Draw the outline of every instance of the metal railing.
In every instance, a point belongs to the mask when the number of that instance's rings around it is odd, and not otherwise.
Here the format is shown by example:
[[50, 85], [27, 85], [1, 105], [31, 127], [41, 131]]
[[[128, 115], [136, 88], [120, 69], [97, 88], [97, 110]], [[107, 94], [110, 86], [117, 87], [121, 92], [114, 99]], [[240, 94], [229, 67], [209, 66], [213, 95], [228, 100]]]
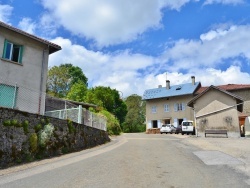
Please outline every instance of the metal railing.
[[47, 116], [62, 119], [69, 119], [76, 123], [83, 124], [87, 126], [93, 127], [101, 130], [105, 130], [106, 132], [106, 123], [107, 121], [105, 117], [98, 114], [95, 114], [84, 108], [80, 105], [76, 108], [72, 108], [59, 110], [50, 111], [46, 111], [45, 114]]
[[[54, 109], [50, 111], [45, 111], [47, 103], [45, 106], [46, 92], [39, 92], [39, 87], [37, 90], [20, 85], [22, 84], [12, 82], [8, 80], [0, 78], [0, 107], [10, 108], [15, 109], [26, 112], [44, 115], [61, 119], [70, 119], [75, 122], [106, 131], [106, 121], [105, 117], [93, 113], [89, 111], [82, 107], [66, 101], [64, 106], [59, 108]], [[65, 109], [59, 109], [63, 107]]]

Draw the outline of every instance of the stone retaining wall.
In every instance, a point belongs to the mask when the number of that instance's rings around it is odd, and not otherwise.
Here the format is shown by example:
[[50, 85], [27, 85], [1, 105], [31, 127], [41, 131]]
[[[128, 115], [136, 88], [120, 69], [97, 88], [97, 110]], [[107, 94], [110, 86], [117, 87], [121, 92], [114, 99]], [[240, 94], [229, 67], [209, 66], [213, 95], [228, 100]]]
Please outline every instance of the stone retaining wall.
[[110, 141], [107, 132], [80, 124], [75, 123], [69, 120], [63, 120], [20, 111], [6, 108], [0, 108], [0, 169], [3, 168], [22, 163], [33, 161], [39, 159], [47, 158], [71, 152], [79, 151], [84, 149], [93, 147]]

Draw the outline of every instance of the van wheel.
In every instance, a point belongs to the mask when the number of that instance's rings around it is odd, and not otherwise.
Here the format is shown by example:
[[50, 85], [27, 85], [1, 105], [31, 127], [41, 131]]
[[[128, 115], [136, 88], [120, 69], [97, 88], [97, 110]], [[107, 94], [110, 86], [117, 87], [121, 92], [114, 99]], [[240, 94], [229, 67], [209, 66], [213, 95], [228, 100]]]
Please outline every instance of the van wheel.
[[183, 135], [184, 135], [184, 133], [180, 133]]

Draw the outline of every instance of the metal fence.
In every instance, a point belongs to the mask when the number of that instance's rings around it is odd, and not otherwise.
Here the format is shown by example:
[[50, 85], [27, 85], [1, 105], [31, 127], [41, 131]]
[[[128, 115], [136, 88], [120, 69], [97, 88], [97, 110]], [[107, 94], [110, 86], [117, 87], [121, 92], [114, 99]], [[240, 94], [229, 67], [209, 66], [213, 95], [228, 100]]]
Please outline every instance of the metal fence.
[[45, 114], [47, 116], [62, 119], [69, 119], [73, 121], [74, 122], [86, 125], [92, 127], [102, 130], [105, 130], [106, 132], [106, 123], [107, 121], [105, 117], [98, 114], [95, 114], [84, 108], [80, 105], [76, 108], [72, 108], [59, 110], [50, 111], [46, 111]]
[[43, 113], [45, 109], [45, 101], [46, 93], [44, 92], [39, 92], [40, 90], [39, 85], [38, 88], [29, 88], [24, 86], [17, 82], [13, 82], [11, 81], [0, 77], [0, 106], [3, 107], [15, 109], [27, 112], [41, 114], [43, 115]]
[[95, 114], [85, 109], [80, 106], [65, 101], [65, 105], [61, 108], [50, 111], [45, 111], [47, 103], [45, 106], [46, 92], [39, 92], [40, 88], [29, 88], [24, 86], [19, 83], [12, 82], [8, 80], [4, 79], [0, 77], [0, 107], [10, 108], [15, 109], [22, 111], [44, 115], [61, 119], [70, 119], [75, 122], [83, 124], [88, 126], [97, 128], [106, 131], [106, 121], [105, 117]]

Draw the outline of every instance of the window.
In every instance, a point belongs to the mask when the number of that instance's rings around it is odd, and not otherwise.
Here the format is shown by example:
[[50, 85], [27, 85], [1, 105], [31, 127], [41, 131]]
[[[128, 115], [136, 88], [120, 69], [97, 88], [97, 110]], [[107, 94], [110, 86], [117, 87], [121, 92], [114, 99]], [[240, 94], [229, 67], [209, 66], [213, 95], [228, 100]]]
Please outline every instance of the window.
[[169, 105], [167, 104], [164, 105], [164, 110], [165, 112], [169, 112], [170, 110], [169, 109]]
[[152, 113], [156, 113], [157, 111], [157, 107], [156, 106], [152, 106], [151, 111]]
[[9, 59], [8, 60], [16, 62], [21, 64], [22, 62], [22, 58], [23, 46], [15, 44], [7, 40], [5, 40], [3, 56], [1, 56], [5, 59]]
[[174, 106], [175, 111], [184, 111], [185, 109], [185, 103], [175, 103]]
[[17, 89], [18, 89], [17, 87], [8, 85], [0, 84], [0, 106], [4, 107], [13, 108], [16, 106], [16, 101]]

